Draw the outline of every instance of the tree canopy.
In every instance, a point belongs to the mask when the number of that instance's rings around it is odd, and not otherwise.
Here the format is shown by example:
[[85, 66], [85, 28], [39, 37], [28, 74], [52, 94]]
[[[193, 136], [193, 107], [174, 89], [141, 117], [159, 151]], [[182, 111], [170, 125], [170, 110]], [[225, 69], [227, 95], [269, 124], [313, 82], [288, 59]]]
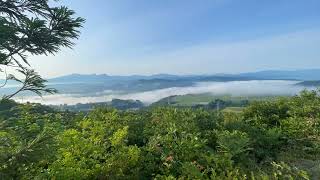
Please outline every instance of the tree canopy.
[[165, 107], [157, 107], [136, 111], [124, 111], [107, 108], [98, 108], [87, 113], [60, 112], [38, 104], [17, 104], [9, 100], [0, 101], [0, 179], [170, 179], [276, 179], [319, 179], [320, 175], [320, 125], [320, 93], [315, 91], [305, 91], [295, 97], [285, 98], [269, 101], [261, 101], [253, 103], [244, 109], [242, 113], [218, 112], [214, 110]]

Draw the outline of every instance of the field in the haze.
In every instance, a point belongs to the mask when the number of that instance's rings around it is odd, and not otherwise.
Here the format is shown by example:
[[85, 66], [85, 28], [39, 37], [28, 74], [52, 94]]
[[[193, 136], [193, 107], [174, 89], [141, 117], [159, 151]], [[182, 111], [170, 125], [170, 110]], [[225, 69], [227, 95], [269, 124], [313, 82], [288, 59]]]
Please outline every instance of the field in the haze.
[[172, 99], [177, 105], [188, 106], [199, 104], [207, 104], [212, 101], [216, 99], [220, 99], [224, 101], [231, 101], [235, 104], [239, 104], [244, 100], [252, 101], [271, 100], [272, 100], [277, 98], [281, 96], [238, 96], [226, 95], [216, 96], [210, 93], [205, 93], [201, 94], [189, 94], [185, 95], [177, 96], [172, 97]]

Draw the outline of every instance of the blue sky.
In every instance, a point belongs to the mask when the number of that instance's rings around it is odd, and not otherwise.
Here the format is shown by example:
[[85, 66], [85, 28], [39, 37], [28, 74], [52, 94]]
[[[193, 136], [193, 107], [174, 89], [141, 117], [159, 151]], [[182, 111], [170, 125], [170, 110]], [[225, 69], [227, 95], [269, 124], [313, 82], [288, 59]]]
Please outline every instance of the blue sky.
[[126, 75], [131, 74], [153, 74], [160, 73], [183, 74], [200, 74], [233, 73], [271, 69], [295, 69], [320, 68], [320, 0], [314, 0], [89, 0], [62, 0], [59, 4], [64, 4], [76, 11], [78, 15], [87, 18], [81, 36], [73, 50], [64, 49], [55, 56], [44, 56], [30, 57], [32, 65], [45, 77], [51, 77], [73, 73], [100, 73]]

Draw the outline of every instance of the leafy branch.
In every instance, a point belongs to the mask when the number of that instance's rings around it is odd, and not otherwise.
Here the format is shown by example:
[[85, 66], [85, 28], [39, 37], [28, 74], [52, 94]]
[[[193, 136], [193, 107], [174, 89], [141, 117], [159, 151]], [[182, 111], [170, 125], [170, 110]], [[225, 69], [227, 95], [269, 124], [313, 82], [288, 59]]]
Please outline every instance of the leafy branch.
[[50, 0], [8, 0], [4, 1], [0, 1], [0, 64], [6, 67], [15, 68], [16, 72], [25, 76], [25, 82], [18, 79], [12, 75], [8, 76], [5, 80], [14, 80], [22, 84], [22, 88], [13, 94], [4, 97], [10, 98], [22, 91], [32, 91], [39, 95], [43, 92], [54, 93], [52, 89], [48, 88], [44, 85], [45, 81], [33, 70], [31, 70], [27, 55], [46, 55], [58, 53], [62, 47], [72, 48], [74, 45], [73, 39], [78, 39], [80, 33], [79, 28], [81, 28], [85, 20], [80, 17], [75, 17], [75, 12], [64, 6], [56, 7], [51, 7], [49, 1]]
[[41, 76], [37, 74], [34, 70], [30, 70], [25, 68], [21, 70], [16, 70], [25, 76], [25, 78], [26, 79], [22, 80], [11, 74], [7, 77], [7, 79], [16, 81], [22, 83], [22, 87], [19, 89], [14, 93], [10, 95], [4, 96], [4, 99], [10, 99], [17, 94], [23, 91], [31, 91], [35, 93], [40, 96], [44, 95], [42, 94], [44, 93], [48, 93], [52, 94], [57, 92], [57, 90], [53, 88], [47, 88], [45, 84], [47, 81], [41, 78]]

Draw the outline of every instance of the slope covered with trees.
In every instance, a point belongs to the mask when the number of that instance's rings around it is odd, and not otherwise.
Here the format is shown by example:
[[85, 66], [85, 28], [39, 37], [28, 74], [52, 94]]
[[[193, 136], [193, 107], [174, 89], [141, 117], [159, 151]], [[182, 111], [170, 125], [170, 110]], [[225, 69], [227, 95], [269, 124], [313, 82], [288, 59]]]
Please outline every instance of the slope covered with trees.
[[289, 98], [283, 98], [273, 101], [264, 101], [253, 103], [246, 108], [243, 113], [226, 113], [201, 109], [177, 109], [170, 107], [155, 108], [138, 111], [119, 111], [114, 109], [98, 108], [86, 114], [65, 112], [58, 112], [44, 106], [36, 104], [17, 104], [11, 101], [3, 100], [0, 105], [0, 163], [0, 179], [151, 179], [296, 179], [320, 179], [320, 165], [320, 96], [318, 91], [304, 91], [299, 95]]
[[[122, 111], [105, 108], [98, 108], [87, 113], [78, 113], [58, 111], [42, 105], [29, 103], [19, 104], [8, 99], [23, 91], [30, 91], [40, 95], [44, 93], [54, 93], [55, 89], [47, 88], [43, 79], [29, 65], [27, 55], [40, 55], [55, 54], [62, 47], [72, 47], [72, 40], [77, 38], [84, 19], [74, 16], [75, 12], [65, 7], [52, 7], [50, 0], [0, 0], [0, 70], [6, 78], [2, 87], [10, 80], [15, 80], [22, 85], [15, 93], [4, 96], [0, 102], [0, 179], [191, 179], [320, 179], [320, 95], [318, 91], [303, 91], [300, 95], [289, 98], [283, 98], [272, 101], [264, 101], [252, 103], [241, 113], [229, 113], [211, 110], [165, 107], [155, 107], [138, 111]], [[15, 74], [7, 75], [7, 68], [14, 70]]]

